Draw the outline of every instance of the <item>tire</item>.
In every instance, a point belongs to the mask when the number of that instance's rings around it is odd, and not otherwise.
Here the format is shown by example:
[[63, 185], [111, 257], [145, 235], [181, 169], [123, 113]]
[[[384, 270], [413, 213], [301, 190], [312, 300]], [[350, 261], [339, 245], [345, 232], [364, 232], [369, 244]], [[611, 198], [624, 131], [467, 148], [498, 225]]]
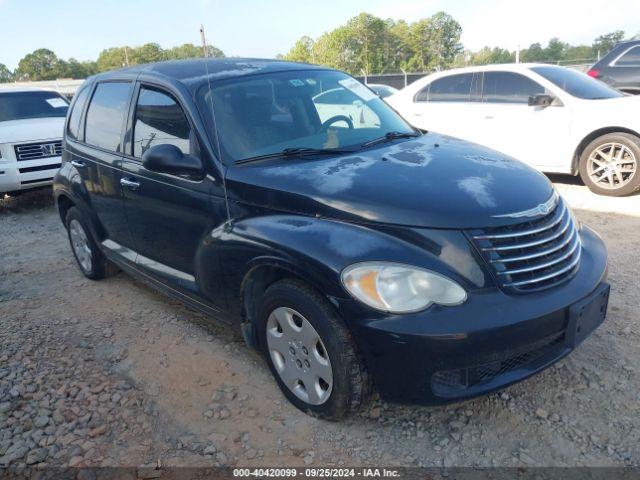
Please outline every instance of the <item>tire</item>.
[[[258, 336], [260, 348], [280, 388], [289, 401], [299, 409], [312, 416], [328, 420], [336, 421], [357, 412], [371, 397], [372, 386], [363, 362], [358, 353], [350, 331], [339, 317], [332, 306], [319, 294], [300, 281], [289, 279], [276, 282], [267, 289], [260, 304], [258, 320]], [[273, 315], [277, 310], [281, 315], [284, 310], [293, 312], [292, 321], [297, 322], [307, 321], [321, 341], [314, 346], [307, 335], [301, 333], [301, 338], [305, 338], [305, 342], [294, 339], [293, 343], [284, 343], [286, 351], [274, 354], [273, 336], [268, 341], [267, 336], [274, 333], [270, 330], [280, 321]], [[316, 386], [320, 388], [322, 398], [318, 399], [309, 394], [313, 386], [309, 384], [309, 390], [296, 386], [296, 393], [289, 386], [297, 374], [307, 379], [315, 373], [306, 374], [303, 366], [297, 368], [296, 361], [311, 361], [309, 372], [318, 365], [316, 354], [328, 361], [331, 372], [331, 378], [318, 380]], [[278, 373], [281, 368], [291, 368], [287, 372], [293, 371], [293, 375]], [[326, 365], [322, 367], [321, 377], [327, 376]], [[309, 354], [304, 354], [306, 346]], [[306, 392], [308, 401], [303, 398]], [[292, 346], [296, 354], [290, 351]], [[295, 318], [296, 314], [302, 317]], [[282, 361], [284, 356], [285, 367]], [[288, 378], [287, 382], [282, 378]]]
[[[640, 138], [634, 135], [623, 133], [611, 133], [599, 137], [590, 143], [582, 152], [579, 164], [579, 172], [582, 180], [591, 191], [600, 195], [615, 196], [623, 196], [631, 194], [640, 188]], [[615, 187], [616, 183], [620, 183], [618, 173], [608, 179], [606, 173], [601, 173], [603, 181], [595, 181], [592, 177], [597, 171], [598, 165], [591, 160], [592, 156], [606, 164], [606, 158], [596, 153], [599, 148], [611, 153], [611, 144], [620, 146], [614, 150], [614, 156], [621, 152], [621, 146], [627, 149], [623, 154], [625, 160], [631, 161], [635, 159], [634, 166], [635, 170], [631, 174], [623, 172], [623, 182], [622, 186]], [[611, 178], [614, 178], [614, 188], [609, 187]], [[631, 163], [625, 163], [624, 168], [630, 168]]]
[[[66, 217], [66, 224], [68, 236], [72, 252], [81, 271], [85, 277], [94, 280], [99, 280], [114, 275], [119, 272], [117, 266], [110, 262], [104, 255], [98, 247], [80, 211], [75, 207], [71, 207], [68, 211]], [[78, 240], [82, 236], [85, 244]]]

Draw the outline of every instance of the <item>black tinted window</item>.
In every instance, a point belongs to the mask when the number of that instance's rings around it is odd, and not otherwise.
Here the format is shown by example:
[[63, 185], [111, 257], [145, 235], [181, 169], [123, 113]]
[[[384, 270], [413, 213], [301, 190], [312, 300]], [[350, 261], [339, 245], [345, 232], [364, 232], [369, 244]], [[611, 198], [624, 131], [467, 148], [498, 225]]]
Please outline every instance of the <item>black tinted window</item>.
[[147, 149], [155, 145], [164, 144], [171, 144], [177, 146], [184, 154], [190, 154], [190, 125], [183, 111], [177, 102], [169, 95], [155, 90], [141, 87], [137, 105], [134, 130], [133, 155], [140, 158]]
[[536, 82], [520, 74], [508, 72], [485, 72], [484, 76], [483, 97], [483, 101], [494, 103], [528, 103], [529, 96], [537, 94], [544, 94], [546, 89]]
[[342, 88], [339, 88], [326, 91], [314, 97], [313, 100], [315, 104], [343, 105], [349, 105], [353, 103], [358, 98], [352, 94], [348, 91]]
[[65, 117], [68, 109], [68, 103], [59, 93], [51, 92], [34, 91], [32, 92], [14, 92], [0, 93], [0, 122], [4, 121], [48, 117]]
[[604, 83], [594, 79], [585, 74], [572, 69], [554, 66], [542, 66], [538, 67], [532, 67], [531, 70], [540, 75], [571, 95], [583, 99], [599, 99], [616, 98], [624, 95]]
[[634, 47], [629, 50], [621, 57], [615, 62], [615, 66], [636, 66], [640, 67], [640, 45], [635, 47]]
[[117, 152], [121, 152], [121, 131], [128, 103], [131, 86], [129, 82], [107, 82], [98, 85], [92, 98], [87, 112], [86, 119], [85, 141], [90, 144]]
[[85, 88], [77, 93], [71, 113], [68, 124], [68, 133], [71, 138], [77, 139], [79, 135], [80, 129], [80, 124], [82, 112], [86, 103], [89, 94], [90, 88]]
[[471, 95], [473, 74], [460, 74], [444, 77], [436, 80], [429, 85], [428, 101], [441, 101], [458, 102], [471, 101]]

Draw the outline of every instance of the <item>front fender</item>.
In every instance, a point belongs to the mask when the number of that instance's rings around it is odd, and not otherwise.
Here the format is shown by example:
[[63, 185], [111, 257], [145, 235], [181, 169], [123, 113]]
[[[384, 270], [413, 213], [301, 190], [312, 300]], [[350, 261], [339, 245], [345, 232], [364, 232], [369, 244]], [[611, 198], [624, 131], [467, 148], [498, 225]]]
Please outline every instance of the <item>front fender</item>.
[[[248, 275], [257, 268], [263, 266], [276, 266], [304, 279], [330, 299], [350, 298], [341, 283], [340, 276], [343, 269], [354, 263], [374, 260], [391, 261], [418, 266], [439, 272], [457, 281], [466, 289], [479, 289], [487, 287], [491, 281], [489, 276], [480, 265], [473, 249], [460, 231], [419, 229], [404, 227], [394, 227], [384, 228], [371, 225], [361, 225], [336, 220], [295, 215], [268, 215], [239, 220], [230, 228], [217, 230], [212, 236], [212, 247], [219, 255], [224, 286], [227, 293], [229, 311], [236, 313], [242, 312], [242, 285]], [[362, 306], [368, 312], [373, 313], [368, 307]]]

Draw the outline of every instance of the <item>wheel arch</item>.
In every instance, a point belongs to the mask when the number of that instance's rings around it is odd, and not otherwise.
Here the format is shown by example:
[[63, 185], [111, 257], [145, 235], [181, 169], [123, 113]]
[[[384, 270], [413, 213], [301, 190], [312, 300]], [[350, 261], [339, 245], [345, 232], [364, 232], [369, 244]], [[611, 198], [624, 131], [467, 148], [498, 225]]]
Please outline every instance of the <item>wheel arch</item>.
[[71, 208], [75, 206], [75, 202], [66, 194], [63, 193], [57, 196], [56, 201], [58, 211], [61, 221], [66, 225], [66, 217], [68, 212]]
[[280, 280], [287, 279], [295, 279], [309, 286], [331, 301], [331, 298], [323, 288], [312, 276], [306, 275], [292, 264], [276, 257], [264, 257], [256, 260], [243, 277], [240, 288], [241, 304], [241, 329], [246, 342], [250, 347], [258, 348], [258, 342], [255, 328], [261, 298], [269, 287]]
[[573, 158], [571, 168], [571, 174], [578, 175], [580, 158], [586, 147], [594, 140], [603, 135], [614, 133], [624, 133], [636, 136], [640, 139], [640, 133], [631, 129], [624, 127], [613, 126], [611, 127], [603, 127], [592, 132], [583, 138], [576, 148]]

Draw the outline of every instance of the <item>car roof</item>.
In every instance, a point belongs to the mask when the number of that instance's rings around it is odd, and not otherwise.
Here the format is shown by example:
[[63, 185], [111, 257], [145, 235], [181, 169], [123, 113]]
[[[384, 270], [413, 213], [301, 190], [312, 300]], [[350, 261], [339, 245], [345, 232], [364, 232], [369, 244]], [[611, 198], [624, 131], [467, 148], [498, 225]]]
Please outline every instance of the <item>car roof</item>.
[[0, 94], [5, 93], [53, 93], [60, 94], [56, 90], [52, 89], [41, 88], [25, 86], [15, 86], [10, 84], [8, 85], [0, 85]]
[[528, 70], [534, 67], [544, 67], [567, 68], [561, 66], [543, 63], [506, 63], [502, 64], [493, 64], [465, 67], [450, 69], [434, 73], [431, 75], [439, 75], [446, 74], [446, 75], [458, 73], [469, 73], [481, 71], [507, 71], [520, 72]]
[[201, 58], [199, 59], [175, 60], [137, 65], [107, 72], [92, 77], [93, 79], [100, 80], [120, 77], [124, 75], [128, 76], [137, 74], [174, 80], [187, 85], [199, 85], [209, 80], [215, 80], [268, 73], [299, 70], [329, 70], [329, 68], [310, 64], [277, 60], [246, 58]]

